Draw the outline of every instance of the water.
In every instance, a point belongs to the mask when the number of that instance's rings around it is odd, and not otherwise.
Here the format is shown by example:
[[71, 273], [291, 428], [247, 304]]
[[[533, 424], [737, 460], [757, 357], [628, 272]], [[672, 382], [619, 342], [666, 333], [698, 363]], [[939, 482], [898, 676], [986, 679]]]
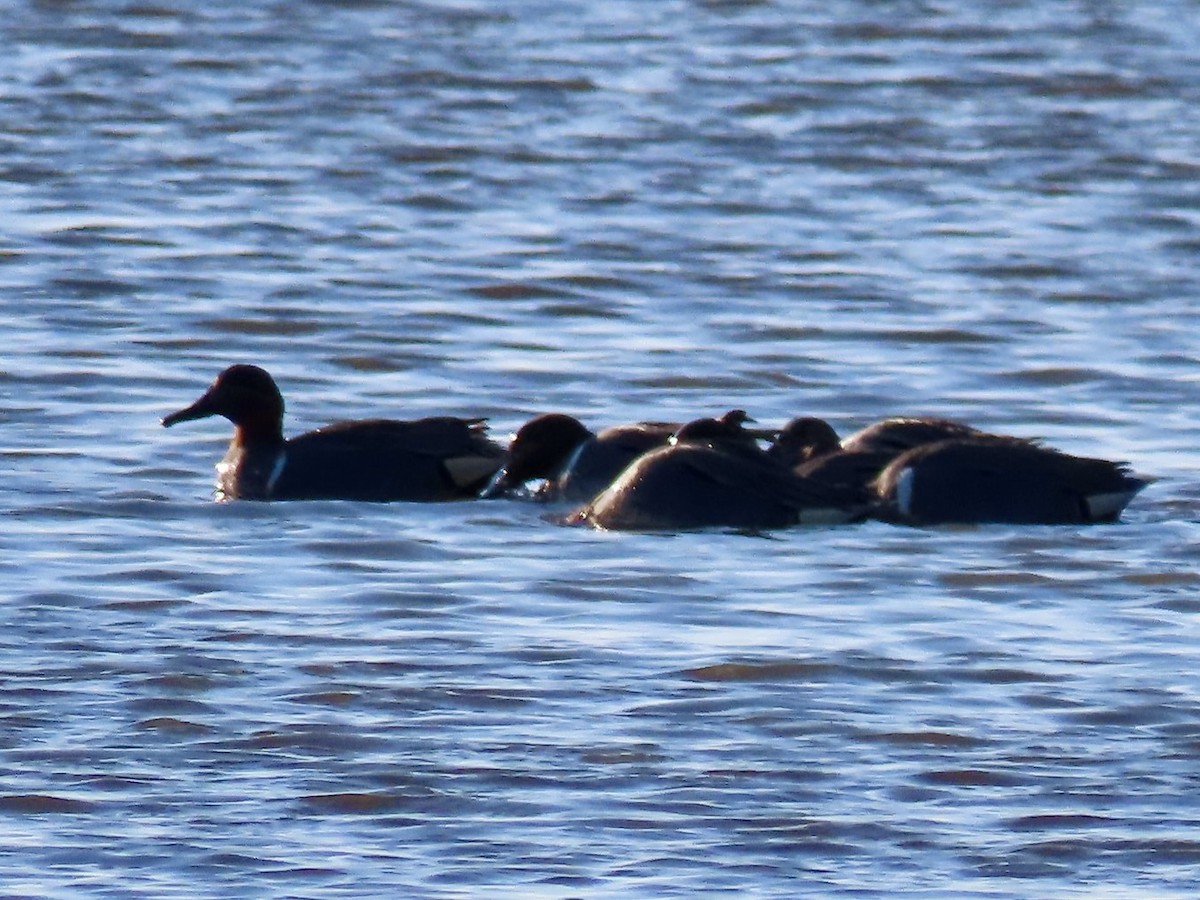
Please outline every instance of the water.
[[[10, 896], [771, 896], [1192, 897], [1200, 887], [1200, 597], [1197, 456], [1200, 38], [1190, 4], [750, 2], [172, 4], [85, 1], [4, 3], [0, 67], [1, 511], [0, 886]], [[229, 432], [219, 420], [165, 431], [156, 424], [235, 360], [267, 366], [286, 392], [290, 432], [357, 415], [486, 414], [501, 437], [538, 411], [568, 410], [594, 425], [747, 409], [763, 424], [823, 414], [844, 433], [888, 413], [935, 413], [1120, 460], [1158, 478], [1115, 527], [907, 530], [878, 524], [769, 534], [616, 535], [553, 527], [529, 504], [210, 504], [212, 477]]]

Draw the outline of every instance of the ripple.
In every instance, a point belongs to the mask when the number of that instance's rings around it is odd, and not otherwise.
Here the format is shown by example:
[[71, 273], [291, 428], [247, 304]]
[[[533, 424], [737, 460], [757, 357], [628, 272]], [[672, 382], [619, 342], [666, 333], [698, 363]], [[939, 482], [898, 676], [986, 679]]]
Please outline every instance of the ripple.
[[214, 729], [205, 725], [170, 716], [159, 716], [144, 719], [137, 722], [134, 727], [142, 730], [182, 736], [190, 736], [205, 735], [214, 733]]
[[799, 661], [780, 661], [761, 663], [720, 663], [686, 671], [684, 675], [695, 680], [720, 682], [787, 681], [825, 679], [837, 670], [837, 667], [826, 663]]
[[960, 787], [1017, 786], [1021, 784], [1023, 780], [1007, 773], [995, 771], [976, 769], [964, 769], [962, 770], [949, 770], [931, 771], [923, 773], [921, 779], [931, 784]]
[[32, 815], [49, 814], [84, 814], [97, 810], [97, 804], [87, 801], [59, 796], [35, 794], [0, 794], [0, 809], [7, 813]]
[[429, 797], [407, 797], [385, 793], [337, 793], [333, 794], [317, 794], [301, 797], [299, 801], [312, 810], [322, 814], [375, 816], [419, 808], [428, 801]]

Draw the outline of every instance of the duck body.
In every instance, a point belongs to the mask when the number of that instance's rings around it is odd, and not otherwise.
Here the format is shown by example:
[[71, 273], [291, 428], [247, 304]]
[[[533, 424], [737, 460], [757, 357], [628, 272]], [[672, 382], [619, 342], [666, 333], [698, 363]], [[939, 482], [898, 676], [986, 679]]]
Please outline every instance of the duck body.
[[923, 445], [943, 440], [990, 436], [988, 433], [956, 420], [932, 417], [901, 417], [886, 418], [865, 427], [841, 441], [841, 450], [845, 452], [869, 452], [889, 454], [894, 458], [902, 453]]
[[569, 520], [608, 530], [660, 531], [723, 528], [750, 530], [774, 529], [801, 524], [830, 524], [860, 519], [866, 506], [860, 493], [835, 490], [803, 480], [753, 444], [753, 433], [741, 430], [740, 420], [731, 421], [729, 415], [719, 420], [707, 419], [687, 424], [676, 434], [676, 443], [645, 453], [628, 466], [615, 481]]
[[225, 369], [197, 402], [162, 419], [165, 426], [215, 415], [224, 416], [234, 424], [234, 436], [224, 458], [217, 464], [217, 499], [282, 500], [442, 501], [473, 497], [502, 463], [503, 449], [488, 439], [483, 420], [437, 417], [409, 420], [378, 419], [340, 422], [286, 440], [282, 433], [283, 399], [270, 375], [257, 366], [237, 365]]
[[284, 441], [281, 445], [234, 440], [218, 466], [217, 499], [280, 500], [439, 501], [469, 498], [500, 462], [499, 452], [490, 455], [479, 422], [448, 417], [434, 417], [415, 420], [365, 420], [335, 423]]
[[955, 438], [982, 437], [987, 434], [967, 425], [953, 420], [921, 417], [895, 417], [883, 419], [864, 428], [842, 441], [830, 425], [820, 418], [803, 417], [791, 420], [767, 452], [789, 465], [802, 477], [832, 487], [871, 491], [871, 485], [889, 463], [903, 453], [928, 443]]
[[1002, 523], [1017, 524], [1084, 524], [1116, 521], [1127, 505], [1151, 480], [1133, 475], [1124, 463], [1073, 456], [1027, 440], [1000, 437], [966, 437], [934, 442], [906, 451], [889, 463], [874, 484], [881, 502], [878, 515], [885, 520], [918, 525]]
[[883, 451], [860, 450], [856, 451], [840, 451], [811, 459], [793, 467], [793, 471], [799, 476], [824, 485], [867, 492], [871, 492], [873, 483], [895, 456], [891, 453]]
[[543, 495], [544, 499], [574, 502], [584, 502], [594, 497], [605, 489], [633, 462], [646, 453], [665, 446], [678, 426], [676, 423], [641, 422], [628, 425], [613, 426], [602, 431], [579, 447], [557, 479], [548, 483]]

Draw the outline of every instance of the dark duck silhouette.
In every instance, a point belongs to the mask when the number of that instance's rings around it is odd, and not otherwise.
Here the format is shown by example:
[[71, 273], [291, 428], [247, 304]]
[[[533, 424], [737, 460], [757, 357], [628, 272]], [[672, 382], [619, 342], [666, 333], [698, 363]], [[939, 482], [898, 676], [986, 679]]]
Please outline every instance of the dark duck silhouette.
[[788, 467], [761, 450], [756, 440], [765, 433], [744, 429], [745, 412], [734, 410], [719, 419], [707, 418], [695, 420], [681, 427], [668, 446], [650, 451], [632, 462], [608, 488], [566, 520], [570, 523], [585, 523], [608, 530], [685, 530], [716, 527], [751, 530], [779, 528], [797, 524], [846, 522], [862, 517], [867, 506], [863, 492], [832, 488], [800, 478]]
[[897, 417], [884, 419], [866, 427], [843, 440], [825, 420], [813, 417], [798, 417], [787, 423], [767, 452], [803, 477], [828, 485], [867, 491], [886, 466], [902, 453], [925, 444], [947, 439], [983, 436], [987, 434], [961, 422], [937, 418]]
[[1126, 463], [1070, 455], [1028, 440], [999, 436], [952, 438], [929, 443], [902, 453], [884, 468], [874, 485], [882, 504], [876, 514], [886, 520], [916, 525], [999, 523], [1022, 524], [1079, 524], [1116, 522], [1130, 501], [1153, 479], [1133, 475]]
[[283, 435], [284, 400], [272, 376], [259, 366], [239, 364], [224, 369], [204, 394], [191, 405], [161, 419], [164, 427], [219, 414], [234, 424], [234, 434], [227, 453], [217, 465], [217, 499], [288, 500], [340, 499], [370, 501], [442, 501], [474, 497], [503, 462], [503, 449], [487, 438], [483, 419], [433, 417], [404, 421], [378, 419], [338, 422], [286, 440]]
[[560, 413], [549, 413], [532, 418], [518, 429], [509, 445], [503, 466], [481, 492], [482, 497], [500, 497], [533, 480], [545, 480], [536, 495], [540, 500], [585, 502], [607, 487], [628, 464], [647, 451], [665, 445], [679, 426], [675, 423], [644, 422], [609, 427], [595, 434], [573, 416]]
[[1072, 456], [1044, 446], [1036, 441], [985, 432], [960, 422], [937, 418], [898, 417], [881, 420], [840, 441], [832, 428], [820, 418], [797, 418], [788, 423], [768, 452], [792, 466], [797, 475], [831, 486], [870, 491], [877, 499], [876, 516], [888, 521], [918, 525], [992, 523], [1057, 524], [1114, 521], [1150, 479], [1134, 476], [1123, 463]]

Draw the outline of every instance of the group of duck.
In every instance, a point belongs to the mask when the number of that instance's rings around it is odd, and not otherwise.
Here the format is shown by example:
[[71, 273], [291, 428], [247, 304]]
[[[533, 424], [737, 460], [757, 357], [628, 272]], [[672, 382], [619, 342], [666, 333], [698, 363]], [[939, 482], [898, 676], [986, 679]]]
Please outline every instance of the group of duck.
[[824, 420], [800, 416], [778, 430], [758, 429], [741, 409], [684, 423], [644, 422], [592, 431], [574, 417], [560, 413], [541, 414], [520, 427], [506, 449], [488, 437], [484, 420], [443, 416], [409, 420], [374, 419], [339, 422], [286, 440], [283, 435], [284, 400], [272, 376], [260, 367], [241, 364], [224, 369], [198, 401], [162, 419], [163, 426], [218, 415], [233, 423], [234, 435], [226, 456], [217, 464], [217, 499], [287, 500], [434, 501], [528, 495], [566, 509], [559, 521], [613, 530], [772, 529], [801, 524], [836, 524], [872, 518], [915, 525], [996, 523], [1072, 524], [1116, 521], [1132, 498], [1151, 480], [1131, 474], [1127, 464], [1069, 455], [1032, 440], [985, 432], [955, 421], [931, 418], [886, 418], [842, 440]]

